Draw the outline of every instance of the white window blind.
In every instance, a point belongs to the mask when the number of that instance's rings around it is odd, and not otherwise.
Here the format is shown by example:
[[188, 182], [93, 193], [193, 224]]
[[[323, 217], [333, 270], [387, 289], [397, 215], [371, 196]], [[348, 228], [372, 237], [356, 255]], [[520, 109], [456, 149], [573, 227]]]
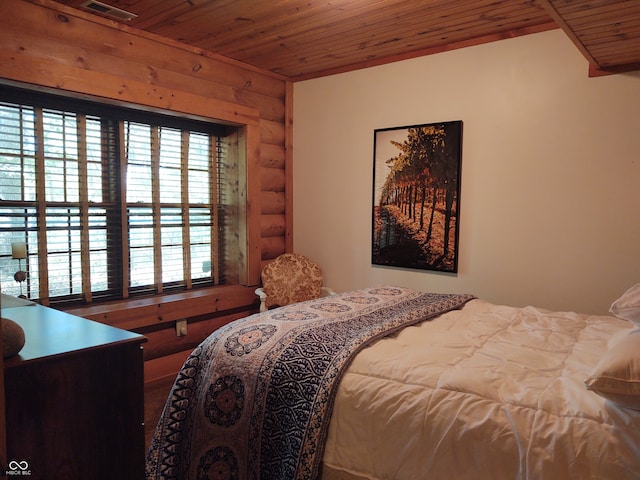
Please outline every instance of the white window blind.
[[22, 284], [30, 298], [54, 302], [123, 298], [135, 295], [224, 283], [224, 270], [220, 261], [224, 219], [217, 181], [227, 148], [219, 127], [207, 128], [166, 118], [132, 113], [130, 120], [123, 110], [101, 112], [93, 106], [83, 112], [82, 105], [67, 109], [7, 100], [6, 94], [0, 102], [0, 259], [3, 292], [17, 294], [21, 287], [11, 278], [18, 267], [17, 260], [11, 260], [11, 242], [26, 241], [28, 257], [22, 268], [28, 272], [28, 280]]

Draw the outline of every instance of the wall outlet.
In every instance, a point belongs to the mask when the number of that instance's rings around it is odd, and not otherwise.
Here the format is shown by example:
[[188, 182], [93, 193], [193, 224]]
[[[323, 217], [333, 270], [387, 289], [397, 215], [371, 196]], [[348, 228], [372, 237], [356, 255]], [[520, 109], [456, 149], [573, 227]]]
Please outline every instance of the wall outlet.
[[187, 327], [187, 320], [178, 320], [175, 325], [176, 331], [176, 335], [179, 336], [186, 336], [188, 332]]

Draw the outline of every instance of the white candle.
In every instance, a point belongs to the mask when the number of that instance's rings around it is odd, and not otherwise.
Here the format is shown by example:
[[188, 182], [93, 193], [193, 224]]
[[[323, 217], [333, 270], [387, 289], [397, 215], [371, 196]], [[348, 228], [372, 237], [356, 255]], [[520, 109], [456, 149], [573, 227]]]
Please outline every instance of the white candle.
[[26, 246], [25, 242], [12, 242], [12, 258], [15, 259], [23, 259], [27, 258], [26, 250]]

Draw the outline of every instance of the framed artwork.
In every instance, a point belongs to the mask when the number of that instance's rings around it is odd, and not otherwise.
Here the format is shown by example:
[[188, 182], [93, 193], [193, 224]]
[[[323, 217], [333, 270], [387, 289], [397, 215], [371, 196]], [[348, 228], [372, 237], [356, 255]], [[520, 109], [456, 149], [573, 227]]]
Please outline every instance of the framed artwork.
[[462, 121], [451, 121], [403, 127], [379, 129], [374, 130], [374, 169], [372, 241], [372, 264], [445, 272], [457, 273], [462, 135]]

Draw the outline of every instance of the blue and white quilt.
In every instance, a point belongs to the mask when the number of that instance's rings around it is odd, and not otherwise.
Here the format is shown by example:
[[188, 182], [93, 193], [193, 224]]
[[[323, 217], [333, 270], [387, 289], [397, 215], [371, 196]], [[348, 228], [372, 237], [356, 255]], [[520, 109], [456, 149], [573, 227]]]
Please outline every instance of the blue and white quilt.
[[179, 373], [167, 401], [146, 459], [146, 480], [193, 479], [232, 479], [273, 480], [313, 479], [317, 477], [336, 390], [342, 374], [356, 353], [377, 339], [462, 306], [473, 297], [469, 295], [426, 293], [394, 286], [381, 286], [359, 290], [270, 310], [235, 321], [216, 331], [192, 352]]

